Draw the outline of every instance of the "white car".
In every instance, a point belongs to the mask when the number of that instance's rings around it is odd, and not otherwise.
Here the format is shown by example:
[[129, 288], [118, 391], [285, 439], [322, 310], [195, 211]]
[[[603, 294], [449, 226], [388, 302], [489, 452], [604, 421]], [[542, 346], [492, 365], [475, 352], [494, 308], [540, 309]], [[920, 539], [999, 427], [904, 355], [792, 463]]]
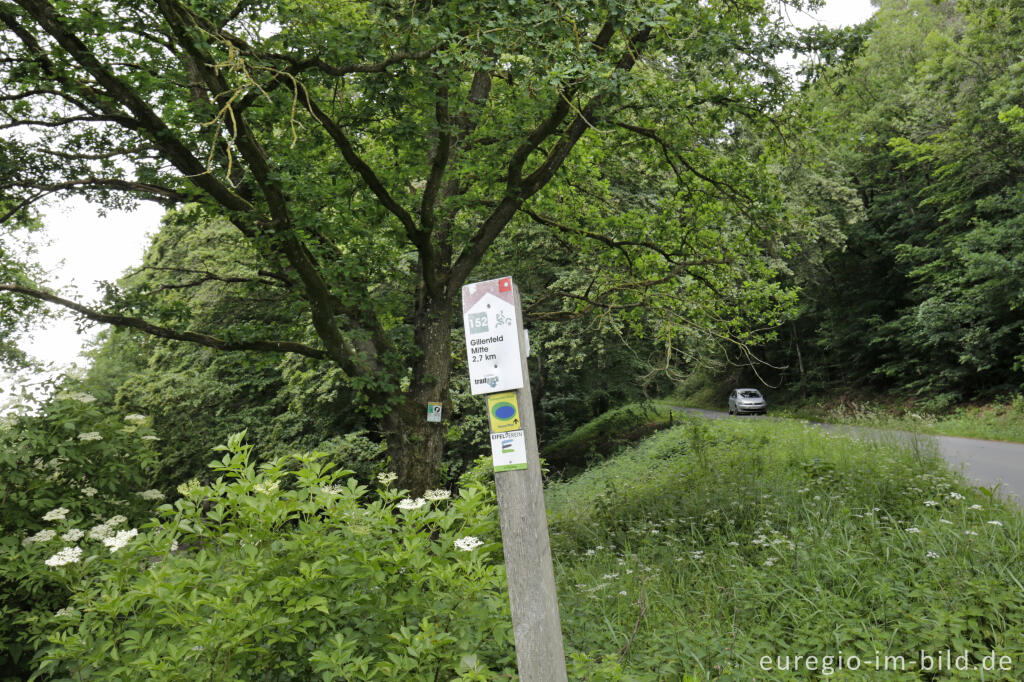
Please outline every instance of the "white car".
[[728, 400], [728, 411], [730, 415], [737, 414], [766, 414], [767, 408], [766, 400], [757, 389], [749, 388], [739, 388], [733, 390], [730, 394]]

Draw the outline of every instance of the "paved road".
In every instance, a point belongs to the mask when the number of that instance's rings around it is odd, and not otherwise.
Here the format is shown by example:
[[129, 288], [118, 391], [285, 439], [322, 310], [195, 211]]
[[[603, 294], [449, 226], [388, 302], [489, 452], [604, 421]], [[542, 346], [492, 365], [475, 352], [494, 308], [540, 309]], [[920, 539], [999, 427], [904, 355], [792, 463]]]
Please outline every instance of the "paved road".
[[[885, 431], [867, 428], [826, 424], [816, 424], [825, 429], [850, 432], [882, 438], [896, 437], [910, 441], [915, 440], [934, 442], [939, 452], [954, 468], [959, 470], [976, 485], [992, 488], [998, 485], [998, 491], [1006, 498], [1015, 500], [1020, 505], [1024, 499], [1024, 444], [912, 433], [903, 431]], [[759, 419], [763, 417], [730, 417], [727, 413], [688, 408], [679, 408], [686, 412], [712, 418]]]

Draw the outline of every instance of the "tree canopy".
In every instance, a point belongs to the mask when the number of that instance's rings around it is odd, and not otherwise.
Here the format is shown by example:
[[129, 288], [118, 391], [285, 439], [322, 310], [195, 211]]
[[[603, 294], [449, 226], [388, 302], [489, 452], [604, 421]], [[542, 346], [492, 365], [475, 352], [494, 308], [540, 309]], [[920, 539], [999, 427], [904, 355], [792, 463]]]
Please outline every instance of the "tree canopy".
[[[129, 206], [139, 199], [186, 207], [196, 226], [222, 220], [235, 234], [223, 243], [240, 257], [227, 264], [222, 253], [153, 271], [129, 289], [112, 288], [102, 307], [90, 308], [26, 281], [7, 279], [0, 285], [7, 301], [33, 298], [63, 305], [85, 318], [218, 349], [291, 353], [338, 367], [362, 411], [382, 419], [401, 484], [416, 491], [436, 480], [445, 430], [421, 423], [425, 401], [449, 402], [454, 301], [470, 274], [506, 274], [509, 241], [527, 234], [556, 242], [569, 257], [532, 291], [535, 315], [572, 317], [587, 312], [660, 316], [656, 328], [670, 347], [682, 329], [750, 340], [748, 318], [773, 319], [789, 296], [772, 281], [787, 222], [763, 146], [789, 89], [773, 59], [794, 43], [774, 4], [756, 1], [504, 3], [151, 0], [52, 4], [46, 0], [17, 0], [0, 5], [3, 33], [0, 125], [13, 132], [0, 143], [0, 201], [8, 227], [30, 220], [33, 207], [48, 197], [79, 193], [110, 206]], [[273, 300], [278, 321], [192, 317], [166, 293], [211, 282], [238, 293], [228, 298]]]

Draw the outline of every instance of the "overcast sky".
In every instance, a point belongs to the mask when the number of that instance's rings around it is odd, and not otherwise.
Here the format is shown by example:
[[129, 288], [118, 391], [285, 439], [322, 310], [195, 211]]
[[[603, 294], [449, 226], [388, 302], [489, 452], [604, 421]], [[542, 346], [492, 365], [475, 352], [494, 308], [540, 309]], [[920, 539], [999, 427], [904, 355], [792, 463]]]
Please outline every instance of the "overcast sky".
[[[96, 281], [114, 281], [127, 269], [139, 265], [150, 234], [157, 230], [161, 212], [156, 206], [146, 203], [132, 213], [112, 212], [104, 217], [99, 216], [96, 207], [78, 199], [54, 206], [45, 212], [45, 234], [38, 238], [41, 265], [53, 275], [53, 284], [59, 287], [76, 286], [74, 299], [93, 302], [100, 294]], [[65, 367], [76, 361], [84, 344], [95, 336], [96, 328], [82, 335], [77, 334], [74, 321], [68, 318], [33, 331], [20, 345], [40, 360]], [[875, 11], [869, 0], [829, 0], [824, 8], [810, 15], [790, 11], [789, 17], [796, 26], [808, 26], [818, 22], [835, 27], [861, 23]], [[12, 389], [10, 382], [0, 380], [0, 392]], [[6, 401], [0, 394], [0, 406]]]

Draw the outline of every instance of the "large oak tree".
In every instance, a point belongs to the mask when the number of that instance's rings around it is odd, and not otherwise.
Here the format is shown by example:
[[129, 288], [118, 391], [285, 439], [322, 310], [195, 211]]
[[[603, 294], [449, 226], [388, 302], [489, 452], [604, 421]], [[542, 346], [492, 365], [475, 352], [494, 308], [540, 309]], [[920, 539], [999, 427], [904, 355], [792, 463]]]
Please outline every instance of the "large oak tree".
[[248, 244], [254, 258], [230, 272], [185, 268], [159, 289], [196, 287], [210, 282], [267, 292], [296, 323], [288, 338], [267, 337], [260, 329], [210, 328], [148, 301], [144, 286], [126, 295], [113, 289], [103, 306], [86, 306], [12, 273], [0, 285], [5, 307], [27, 298], [59, 304], [90, 320], [220, 349], [293, 353], [336, 366], [362, 398], [358, 407], [382, 420], [400, 485], [418, 492], [437, 481], [446, 427], [423, 421], [426, 401], [448, 402], [453, 325], [460, 288], [472, 274], [506, 274], [508, 263], [487, 260], [511, 233], [538, 229], [593, 260], [536, 295], [549, 316], [660, 309], [669, 349], [674, 328], [715, 326], [724, 335], [739, 333], [749, 312], [770, 313], [785, 296], [771, 283], [773, 261], [758, 256], [780, 231], [780, 217], [762, 141], [787, 90], [773, 58], [789, 44], [777, 3], [758, 0], [497, 1], [179, 0], [0, 0], [0, 128], [0, 218], [7, 229], [30, 222], [33, 208], [50, 197], [77, 193], [114, 207], [145, 200], [183, 206], [231, 224]]

